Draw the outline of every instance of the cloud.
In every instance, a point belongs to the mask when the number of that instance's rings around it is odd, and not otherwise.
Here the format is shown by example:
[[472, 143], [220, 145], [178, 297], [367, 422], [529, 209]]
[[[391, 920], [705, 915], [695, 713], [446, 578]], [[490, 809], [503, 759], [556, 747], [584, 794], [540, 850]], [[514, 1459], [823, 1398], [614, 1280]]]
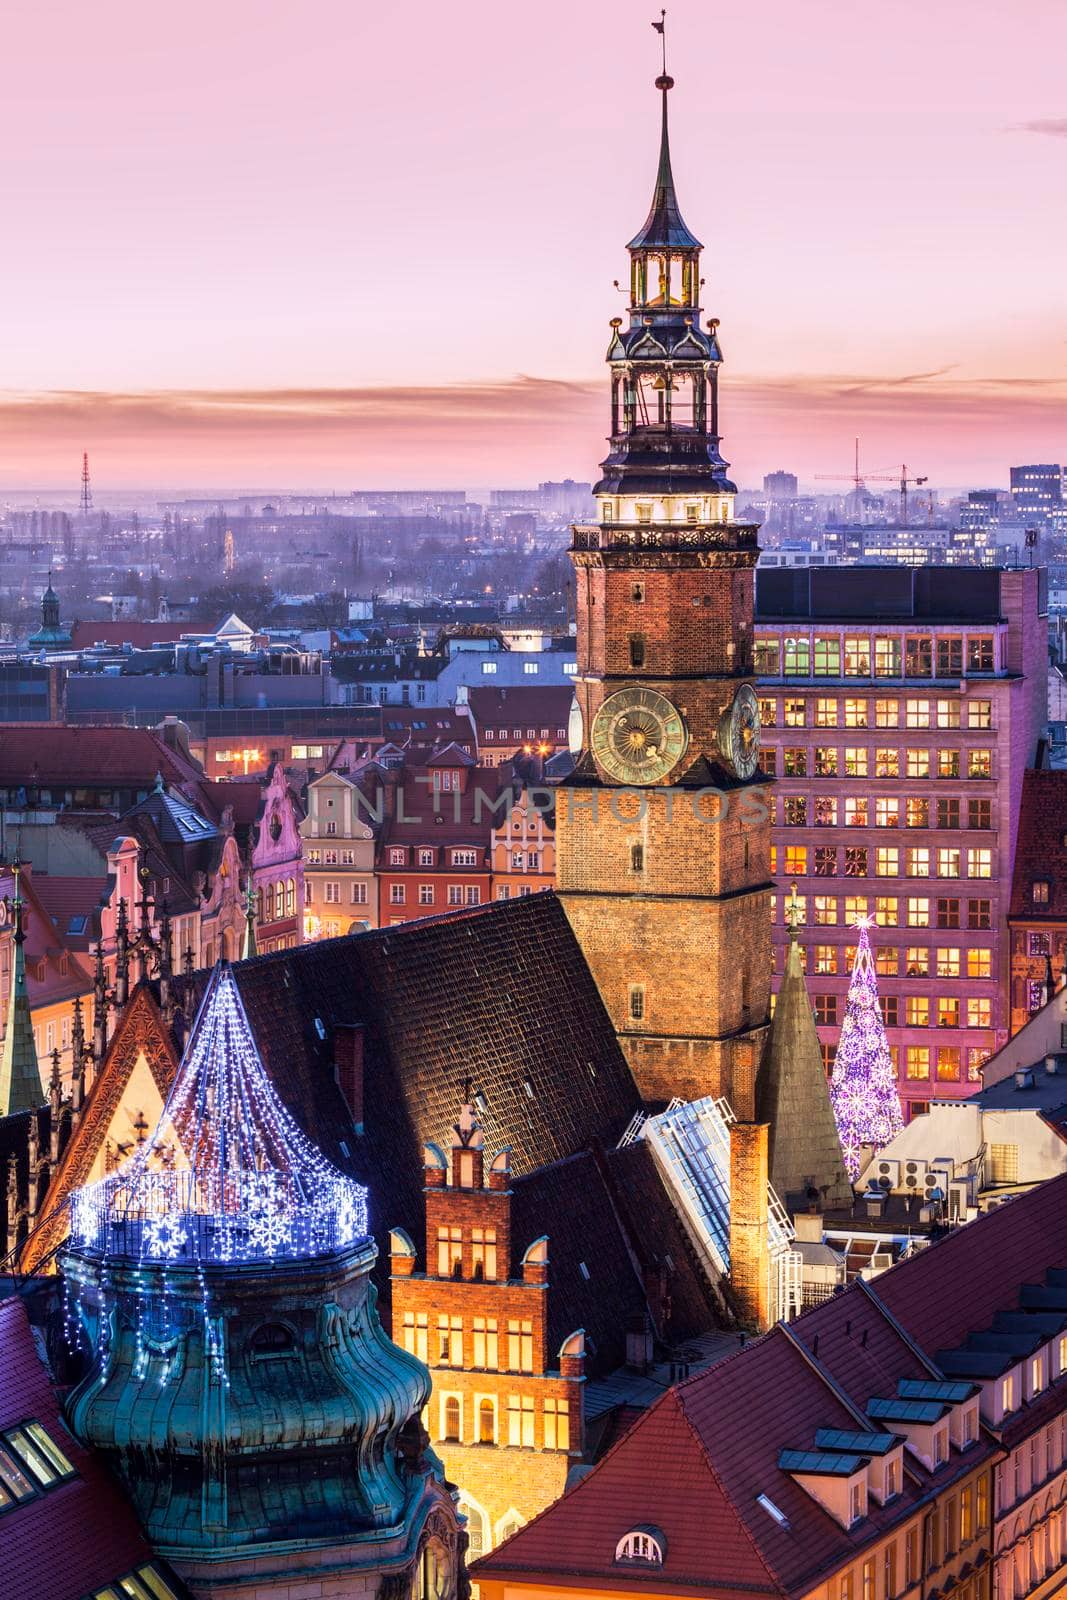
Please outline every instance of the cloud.
[[[459, 485], [520, 483], [567, 475], [589, 476], [603, 452], [607, 405], [606, 382], [519, 375], [509, 379], [430, 386], [205, 390], [0, 392], [0, 483], [15, 487], [76, 482], [82, 448], [91, 451], [96, 481], [117, 486], [197, 485], [287, 487], [417, 484]], [[922, 372], [758, 375], [726, 371], [723, 386], [723, 413], [735, 466], [751, 479], [772, 455], [813, 471], [859, 432], [869, 459], [907, 457], [951, 481], [1004, 478], [1007, 460], [1043, 459], [1059, 437], [1067, 379], [1018, 376], [970, 377], [949, 366]]]
[[1060, 138], [1067, 138], [1067, 118], [1047, 118], [1045, 119], [1034, 119], [1011, 125], [1006, 131], [1015, 132], [1030, 133]]

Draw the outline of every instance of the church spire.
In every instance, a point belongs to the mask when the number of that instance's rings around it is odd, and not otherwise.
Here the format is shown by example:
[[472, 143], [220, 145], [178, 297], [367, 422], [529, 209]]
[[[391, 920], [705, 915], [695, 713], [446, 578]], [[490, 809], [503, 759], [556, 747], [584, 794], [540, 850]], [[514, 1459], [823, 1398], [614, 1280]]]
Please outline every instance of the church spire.
[[256, 935], [256, 899], [251, 866], [247, 874], [245, 898], [245, 928], [243, 937], [241, 959], [250, 959], [258, 954]]
[[[651, 206], [643, 228], [629, 243], [628, 250], [656, 249], [671, 249], [700, 250], [702, 244], [688, 229], [681, 214], [675, 188], [670, 155], [668, 99], [669, 92], [674, 86], [674, 79], [666, 73], [664, 47], [664, 71], [655, 81], [655, 86], [661, 93], [661, 134], [658, 169]], [[665, 29], [665, 23], [652, 26]]]
[[795, 884], [784, 911], [790, 934], [785, 970], [756, 1083], [756, 1120], [770, 1124], [770, 1181], [790, 1210], [805, 1210], [810, 1203], [822, 1210], [851, 1205], [852, 1191], [846, 1173], [804, 974], [803, 952], [798, 940], [802, 911]]
[[0, 1053], [0, 1117], [34, 1109], [42, 1105], [45, 1099], [37, 1059], [28, 994], [24, 951], [25, 935], [23, 919], [23, 904], [20, 887], [21, 865], [17, 859], [13, 865], [14, 893], [10, 906], [14, 922], [12, 973], [6, 1027]]

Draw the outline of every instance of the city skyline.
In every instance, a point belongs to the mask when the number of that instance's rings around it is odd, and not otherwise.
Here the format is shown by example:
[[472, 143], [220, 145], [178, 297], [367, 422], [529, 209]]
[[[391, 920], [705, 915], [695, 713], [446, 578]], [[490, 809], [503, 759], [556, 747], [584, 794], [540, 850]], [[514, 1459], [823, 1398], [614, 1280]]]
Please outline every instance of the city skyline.
[[[1, 170], [8, 201], [10, 318], [0, 416], [0, 488], [66, 488], [86, 447], [100, 486], [346, 487], [370, 481], [449, 486], [592, 475], [606, 432], [602, 356], [626, 258], [618, 218], [641, 222], [652, 184], [657, 128], [652, 11], [638, 4], [539, 7], [536, 19], [472, 3], [459, 16], [418, 4], [401, 21], [322, 4], [315, 29], [274, 5], [252, 9], [241, 1], [220, 17], [195, 4], [175, 39], [122, 3], [52, 29], [47, 10], [14, 18]], [[1055, 264], [1063, 219], [1052, 204], [1067, 148], [1055, 54], [1028, 47], [1055, 6], [1028, 0], [1014, 34], [954, 3], [930, 13], [908, 0], [888, 30], [833, 5], [754, 12], [673, 7], [675, 169], [684, 212], [705, 222], [705, 313], [723, 318], [725, 452], [746, 485], [770, 469], [847, 473], [857, 431], [871, 472], [905, 459], [939, 486], [1006, 483], [1011, 460], [1061, 458], [1063, 319]], [[376, 304], [383, 283], [395, 318]]]

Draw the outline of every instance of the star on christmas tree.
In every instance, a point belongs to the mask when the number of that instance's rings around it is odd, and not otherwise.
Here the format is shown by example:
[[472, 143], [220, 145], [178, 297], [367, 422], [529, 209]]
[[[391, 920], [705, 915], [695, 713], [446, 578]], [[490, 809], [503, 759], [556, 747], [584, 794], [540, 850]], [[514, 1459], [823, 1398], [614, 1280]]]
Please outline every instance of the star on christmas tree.
[[895, 1069], [892, 1061], [880, 1009], [875, 968], [868, 932], [872, 919], [863, 917], [855, 924], [860, 935], [847, 998], [847, 1005], [830, 1084], [830, 1095], [848, 1174], [853, 1184], [859, 1176], [861, 1146], [883, 1147], [904, 1127]]

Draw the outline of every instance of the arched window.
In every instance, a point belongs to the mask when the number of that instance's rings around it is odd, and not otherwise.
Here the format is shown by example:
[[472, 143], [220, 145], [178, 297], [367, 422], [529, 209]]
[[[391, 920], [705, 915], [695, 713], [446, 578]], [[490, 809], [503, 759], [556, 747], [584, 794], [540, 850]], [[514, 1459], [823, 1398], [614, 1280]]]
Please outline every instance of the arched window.
[[492, 1399], [484, 1398], [479, 1402], [478, 1413], [478, 1442], [484, 1444], [491, 1444], [495, 1443], [496, 1421], [495, 1405]]
[[273, 1356], [286, 1355], [295, 1353], [295, 1344], [293, 1332], [289, 1327], [281, 1323], [265, 1323], [255, 1330], [250, 1341], [250, 1347], [254, 1355], [268, 1355]]
[[413, 1594], [414, 1600], [441, 1600], [449, 1594], [451, 1586], [450, 1564], [447, 1551], [442, 1541], [436, 1538], [429, 1538], [421, 1549], [417, 1558]]
[[264, 897], [262, 887], [256, 890], [255, 902], [256, 906], [256, 919], [257, 923], [262, 924], [264, 920]]
[[459, 1501], [459, 1510], [467, 1518], [468, 1556], [471, 1561], [487, 1553], [491, 1547], [490, 1528], [487, 1515], [482, 1508], [462, 1494]]
[[634, 872], [642, 872], [644, 869], [644, 847], [642, 843], [635, 843], [631, 845], [630, 857], [631, 855], [631, 870]]
[[659, 1565], [663, 1564], [665, 1540], [659, 1530], [648, 1527], [640, 1527], [629, 1530], [618, 1542], [615, 1554], [616, 1561], [638, 1561]]
[[296, 884], [295, 879], [289, 878], [286, 884], [286, 909], [285, 914], [290, 917], [295, 915], [296, 905]]
[[497, 1543], [502, 1542], [518, 1531], [524, 1524], [524, 1518], [512, 1507], [497, 1524]]
[[458, 1442], [460, 1439], [461, 1415], [460, 1398], [455, 1395], [449, 1395], [444, 1399], [443, 1414], [443, 1436], [446, 1441]]

